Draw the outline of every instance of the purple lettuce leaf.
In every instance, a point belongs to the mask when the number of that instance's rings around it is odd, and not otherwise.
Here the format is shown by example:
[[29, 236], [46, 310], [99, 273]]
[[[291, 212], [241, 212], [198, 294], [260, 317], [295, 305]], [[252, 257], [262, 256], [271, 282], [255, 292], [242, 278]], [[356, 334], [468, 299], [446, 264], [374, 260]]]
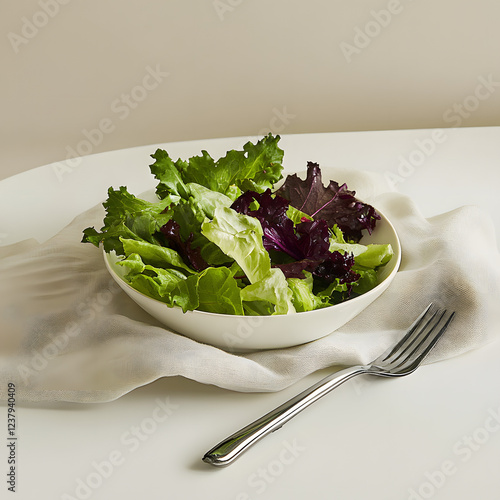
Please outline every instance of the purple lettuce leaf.
[[317, 163], [308, 162], [306, 180], [300, 179], [296, 174], [288, 176], [284, 184], [276, 193], [289, 201], [292, 206], [316, 219], [321, 219], [327, 222], [328, 227], [333, 227], [336, 223], [350, 242], [357, 242], [361, 239], [363, 230], [367, 230], [371, 234], [377, 222], [380, 217], [371, 205], [363, 203], [355, 198], [355, 191], [348, 190], [346, 184], [340, 185], [332, 180], [327, 187], [323, 186], [320, 167]]
[[200, 247], [194, 248], [191, 245], [193, 238], [193, 233], [191, 233], [187, 240], [183, 241], [180, 235], [180, 225], [173, 220], [170, 220], [160, 228], [160, 232], [163, 234], [165, 241], [169, 247], [178, 252], [185, 262], [197, 271], [201, 271], [209, 267], [208, 263], [202, 258]]
[[[295, 226], [286, 213], [289, 205], [288, 201], [280, 196], [271, 194], [270, 189], [261, 194], [251, 191], [246, 192], [236, 199], [231, 208], [240, 213], [257, 218], [260, 222], [263, 229], [263, 243], [266, 250], [284, 253], [293, 261], [281, 263], [273, 263], [273, 267], [279, 267], [287, 278], [305, 278], [303, 271], [307, 271], [329, 283], [337, 279], [342, 283], [352, 283], [360, 277], [351, 270], [354, 263], [352, 255], [329, 251], [329, 231], [327, 222], [321, 219], [312, 221], [306, 220]], [[253, 210], [250, 208], [256, 200], [258, 208]]]
[[357, 281], [361, 276], [352, 270], [354, 263], [354, 259], [353, 255], [347, 253], [343, 254], [337, 251], [329, 253], [329, 257], [319, 264], [312, 274], [330, 283], [336, 279], [338, 279], [340, 284], [344, 283], [349, 284]]
[[[288, 201], [279, 196], [273, 197], [270, 190], [267, 190], [262, 194], [252, 191], [247, 191], [237, 198], [230, 208], [240, 213], [257, 218], [260, 222], [263, 230], [263, 243], [266, 250], [274, 250], [286, 253], [295, 259], [301, 258], [301, 252], [297, 246], [298, 240], [295, 234], [293, 221], [286, 214], [289, 205]], [[260, 206], [257, 210], [251, 210], [250, 207], [255, 200]]]

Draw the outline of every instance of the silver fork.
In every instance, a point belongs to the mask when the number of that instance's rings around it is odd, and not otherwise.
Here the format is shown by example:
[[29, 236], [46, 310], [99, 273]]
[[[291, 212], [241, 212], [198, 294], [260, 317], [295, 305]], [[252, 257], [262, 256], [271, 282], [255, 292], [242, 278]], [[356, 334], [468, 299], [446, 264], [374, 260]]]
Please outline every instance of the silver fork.
[[355, 376], [365, 374], [389, 377], [405, 376], [415, 371], [438, 341], [452, 320], [455, 313], [440, 309], [431, 303], [414, 322], [400, 341], [368, 365], [350, 367], [332, 374], [328, 376], [267, 414], [228, 437], [213, 448], [204, 455], [203, 461], [215, 466], [225, 466], [230, 464], [252, 445], [268, 434], [278, 429], [301, 411], [343, 383]]

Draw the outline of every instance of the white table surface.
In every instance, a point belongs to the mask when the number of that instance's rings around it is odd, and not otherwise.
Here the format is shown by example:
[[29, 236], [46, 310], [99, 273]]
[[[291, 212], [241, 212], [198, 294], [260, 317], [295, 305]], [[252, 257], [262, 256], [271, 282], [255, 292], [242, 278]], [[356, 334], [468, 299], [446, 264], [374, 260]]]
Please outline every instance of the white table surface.
[[[262, 394], [237, 393], [179, 378], [160, 379], [113, 402], [102, 404], [17, 404], [18, 437], [17, 499], [78, 499], [209, 499], [232, 500], [265, 499], [324, 499], [417, 500], [430, 498], [444, 500], [497, 500], [500, 489], [500, 383], [500, 341], [486, 347], [454, 359], [423, 367], [411, 376], [394, 380], [359, 378], [345, 384], [262, 441], [232, 465], [219, 470], [201, 462], [201, 455], [224, 437], [283, 402], [324, 375], [319, 372], [278, 393]], [[427, 217], [467, 204], [477, 204], [493, 215], [499, 243], [498, 193], [500, 185], [500, 127], [479, 128], [296, 135], [283, 136], [279, 145], [285, 150], [285, 166], [290, 172], [304, 169], [306, 161], [400, 175], [399, 190], [411, 196]], [[85, 157], [70, 169], [51, 164], [0, 181], [0, 245], [31, 237], [46, 239], [80, 212], [105, 198], [107, 186], [127, 185], [136, 194], [151, 187], [152, 179], [146, 167], [157, 145]], [[165, 144], [172, 156], [197, 155], [202, 148], [216, 156], [253, 138], [235, 138]], [[0, 427], [4, 436], [7, 428], [7, 409], [4, 402], [0, 407]], [[0, 453], [1, 470], [7, 470], [7, 451]], [[8, 498], [6, 479], [0, 483], [1, 498]], [[414, 169], [400, 170], [403, 159], [413, 162]]]

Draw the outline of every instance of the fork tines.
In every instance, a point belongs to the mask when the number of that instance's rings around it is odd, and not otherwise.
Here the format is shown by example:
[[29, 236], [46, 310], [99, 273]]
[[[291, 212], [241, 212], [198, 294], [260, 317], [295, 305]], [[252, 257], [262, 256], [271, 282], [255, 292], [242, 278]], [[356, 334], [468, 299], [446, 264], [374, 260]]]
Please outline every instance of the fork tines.
[[385, 366], [385, 369], [410, 371], [418, 367], [436, 344], [446, 329], [453, 318], [454, 312], [449, 312], [445, 309], [440, 309], [432, 302], [415, 321], [401, 340], [392, 348], [381, 356], [377, 361]]

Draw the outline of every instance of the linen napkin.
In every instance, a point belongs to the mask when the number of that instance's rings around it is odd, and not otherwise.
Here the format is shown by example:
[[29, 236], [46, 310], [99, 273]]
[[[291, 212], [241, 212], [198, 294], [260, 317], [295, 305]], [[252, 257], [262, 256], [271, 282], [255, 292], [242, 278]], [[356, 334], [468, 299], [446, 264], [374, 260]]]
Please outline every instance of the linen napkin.
[[45, 243], [29, 240], [0, 248], [0, 398], [6, 399], [8, 383], [15, 382], [18, 401], [104, 402], [113, 400], [134, 389], [162, 377], [179, 375], [199, 382], [237, 391], [279, 391], [316, 370], [370, 362], [395, 341], [431, 300], [435, 300], [458, 312], [455, 320], [426, 362], [433, 362], [456, 356], [491, 342], [500, 335], [497, 299], [500, 295], [500, 261], [492, 221], [476, 206], [466, 206], [426, 219], [411, 199], [391, 190], [381, 175], [366, 172], [324, 168], [324, 177], [344, 182], [362, 199], [380, 209], [395, 226], [402, 244], [402, 260], [400, 270], [386, 292], [349, 323], [322, 339], [295, 347], [238, 354], [200, 343], [168, 330], [133, 302], [115, 283], [105, 268], [102, 252], [91, 245], [80, 243], [83, 229], [89, 226], [101, 227], [104, 211], [101, 204], [80, 215], [69, 225]]

